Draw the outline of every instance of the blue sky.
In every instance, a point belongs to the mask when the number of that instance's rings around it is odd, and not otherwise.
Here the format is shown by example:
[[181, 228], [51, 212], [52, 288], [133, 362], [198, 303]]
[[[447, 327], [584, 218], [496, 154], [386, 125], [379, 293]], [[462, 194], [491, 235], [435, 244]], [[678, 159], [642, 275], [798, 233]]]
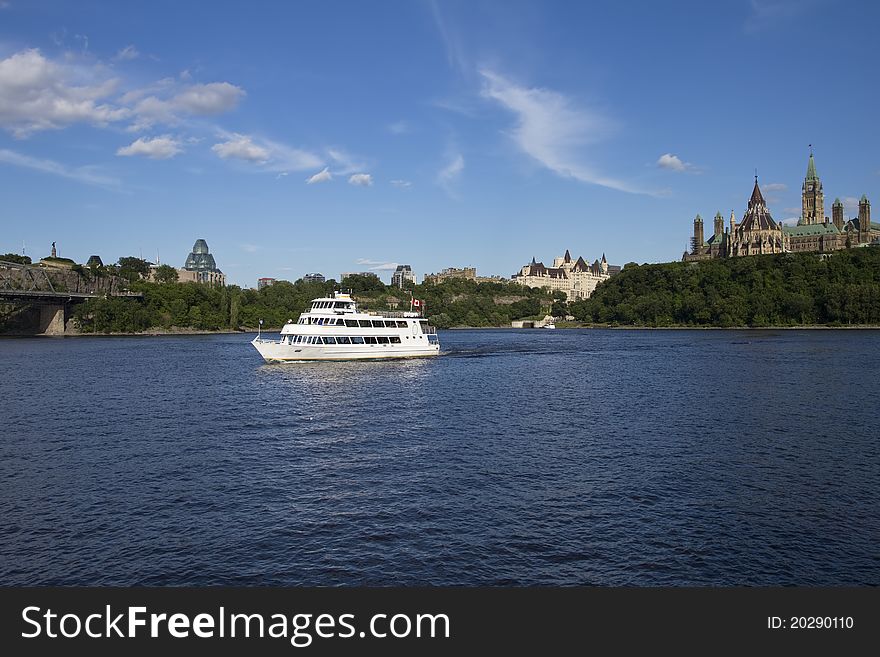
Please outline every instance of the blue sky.
[[880, 133], [877, 129], [878, 73], [875, 39], [880, 20], [880, 4], [868, 2], [738, 0], [725, 2], [382, 1], [360, 2], [127, 2], [0, 0], [0, 194], [3, 200], [0, 250], [44, 257], [55, 240], [61, 255], [82, 261], [95, 252], [108, 262], [129, 254], [181, 266], [196, 237], [206, 239], [230, 282], [252, 287], [261, 275], [294, 280], [308, 272], [376, 271], [387, 281], [395, 263], [410, 263], [419, 276], [448, 266], [476, 266], [480, 274], [510, 275], [534, 256], [547, 262], [567, 248], [591, 261], [605, 253], [612, 264], [677, 260], [688, 241], [695, 213], [743, 216], [756, 169], [774, 218], [793, 219], [800, 213], [800, 191], [811, 143], [826, 195], [826, 214], [837, 196], [854, 216], [857, 197], [880, 198]]

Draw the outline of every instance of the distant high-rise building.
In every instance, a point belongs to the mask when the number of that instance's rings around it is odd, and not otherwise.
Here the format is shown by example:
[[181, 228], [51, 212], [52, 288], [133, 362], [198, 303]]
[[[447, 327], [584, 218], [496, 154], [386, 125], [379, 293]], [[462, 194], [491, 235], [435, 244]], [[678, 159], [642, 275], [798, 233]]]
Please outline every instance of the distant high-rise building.
[[261, 290], [266, 287], [270, 286], [276, 282], [276, 278], [264, 277], [258, 279], [258, 290]]
[[307, 283], [324, 283], [326, 279], [324, 275], [320, 273], [309, 273], [303, 276], [303, 281]]
[[393, 287], [403, 288], [406, 283], [415, 283], [415, 276], [410, 265], [398, 265], [392, 276], [391, 283]]

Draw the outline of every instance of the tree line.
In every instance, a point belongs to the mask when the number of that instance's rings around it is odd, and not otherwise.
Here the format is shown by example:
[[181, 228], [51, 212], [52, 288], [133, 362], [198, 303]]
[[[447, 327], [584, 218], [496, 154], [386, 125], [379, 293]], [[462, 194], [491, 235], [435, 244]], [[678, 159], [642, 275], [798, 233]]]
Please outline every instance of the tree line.
[[332, 279], [323, 283], [279, 280], [261, 289], [244, 289], [234, 285], [218, 286], [177, 282], [177, 272], [172, 268], [154, 270], [153, 280], [148, 281], [149, 263], [130, 257], [103, 268], [79, 268], [82, 276], [116, 275], [126, 279], [130, 290], [143, 293], [143, 302], [117, 298], [92, 299], [75, 307], [73, 317], [81, 332], [141, 332], [153, 329], [187, 328], [201, 330], [222, 330], [255, 329], [263, 319], [265, 329], [278, 328], [307, 309], [314, 298], [329, 296], [336, 290], [351, 290], [363, 310], [410, 310], [410, 300], [415, 297], [425, 303], [425, 316], [438, 328], [461, 326], [509, 326], [512, 320], [541, 317], [563, 307], [565, 295], [506, 283], [479, 283], [455, 278], [436, 285], [411, 285], [403, 289], [386, 285], [376, 277], [353, 275], [338, 283]]
[[571, 303], [568, 310], [578, 321], [611, 325], [732, 327], [741, 326], [880, 325], [880, 248], [869, 247], [837, 251], [828, 255], [792, 253], [701, 261], [642, 265], [630, 263], [615, 277], [599, 285], [589, 299]]

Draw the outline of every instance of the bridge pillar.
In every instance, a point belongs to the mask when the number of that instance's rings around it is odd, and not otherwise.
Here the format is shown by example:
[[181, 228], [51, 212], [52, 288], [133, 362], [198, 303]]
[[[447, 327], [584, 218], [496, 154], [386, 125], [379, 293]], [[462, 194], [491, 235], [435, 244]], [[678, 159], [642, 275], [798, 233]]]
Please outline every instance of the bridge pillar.
[[59, 336], [64, 335], [66, 323], [66, 304], [46, 304], [40, 306], [40, 322], [38, 332], [40, 334], [50, 336]]

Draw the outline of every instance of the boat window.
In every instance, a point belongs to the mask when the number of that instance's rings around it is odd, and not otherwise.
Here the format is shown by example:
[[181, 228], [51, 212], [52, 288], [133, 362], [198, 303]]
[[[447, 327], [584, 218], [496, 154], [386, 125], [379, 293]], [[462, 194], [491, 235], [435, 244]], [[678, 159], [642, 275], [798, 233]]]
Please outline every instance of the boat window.
[[372, 336], [368, 336], [364, 338], [365, 343], [368, 344], [377, 344], [377, 338]]
[[371, 327], [371, 323], [370, 320], [359, 320], [359, 326], [362, 327]]
[[393, 336], [389, 338], [391, 343], [394, 344], [400, 344], [401, 340], [399, 336]]
[[379, 344], [388, 344], [389, 342], [389, 338], [384, 336], [380, 336], [382, 337], [377, 337], [377, 340]]
[[403, 329], [407, 328], [407, 322], [405, 321], [397, 321], [396, 324], [397, 328], [403, 328]]
[[336, 339], [333, 337], [324, 337], [323, 339], [323, 343], [326, 344], [336, 344]]
[[351, 344], [351, 339], [346, 336], [336, 337], [337, 343], [338, 344]]
[[334, 303], [334, 308], [339, 309], [343, 309], [347, 306], [344, 302], [338, 301]]
[[345, 323], [344, 321], [346, 327], [358, 327], [358, 321], [356, 320], [345, 320]]
[[384, 322], [380, 320], [373, 320], [371, 325], [375, 328], [384, 328]]
[[364, 344], [364, 338], [359, 336], [355, 336], [351, 338], [352, 344]]

